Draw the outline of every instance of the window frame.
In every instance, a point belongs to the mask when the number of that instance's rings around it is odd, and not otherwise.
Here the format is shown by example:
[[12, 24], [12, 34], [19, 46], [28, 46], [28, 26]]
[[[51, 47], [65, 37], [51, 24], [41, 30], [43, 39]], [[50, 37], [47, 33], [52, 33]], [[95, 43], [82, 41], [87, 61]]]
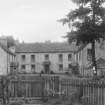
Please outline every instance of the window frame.
[[68, 69], [72, 69], [72, 65], [70, 64], [68, 64]]
[[[31, 62], [35, 62], [35, 55], [33, 53], [31, 56]], [[33, 57], [32, 58], [32, 56], [33, 56]]]
[[59, 71], [63, 71], [63, 64], [59, 64]]
[[[31, 69], [32, 73], [34, 71], [35, 73], [36, 65], [35, 64], [31, 64]], [[33, 70], [32, 68], [33, 66], [34, 68]]]
[[24, 61], [26, 60], [26, 55], [21, 55], [21, 60]]
[[63, 62], [63, 54], [59, 54], [58, 56], [59, 62]]
[[68, 61], [71, 61], [72, 59], [72, 54], [68, 54]]
[[45, 60], [49, 60], [49, 54], [45, 54], [44, 56]]
[[92, 61], [92, 49], [88, 48], [87, 51], [87, 61]]
[[26, 70], [26, 65], [24, 64], [21, 65], [21, 70]]

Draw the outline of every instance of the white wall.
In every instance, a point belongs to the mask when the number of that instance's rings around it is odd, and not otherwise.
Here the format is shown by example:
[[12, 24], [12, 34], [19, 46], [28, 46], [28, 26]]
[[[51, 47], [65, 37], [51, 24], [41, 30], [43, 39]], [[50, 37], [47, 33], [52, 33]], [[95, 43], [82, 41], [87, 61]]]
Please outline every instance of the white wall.
[[[62, 62], [64, 70], [67, 68], [68, 68], [68, 64], [69, 64], [74, 61], [74, 54], [72, 54], [73, 58], [72, 57], [71, 61], [68, 62], [68, 54], [71, 54], [71, 52], [69, 53], [17, 53], [16, 56], [17, 54], [16, 59], [18, 63], [19, 61], [19, 69], [21, 72], [21, 65], [24, 64], [26, 65], [26, 72], [31, 72], [31, 64], [34, 64], [32, 63], [31, 62], [31, 58], [30, 57], [31, 55], [35, 55], [35, 63], [34, 63], [36, 66], [36, 72], [41, 72], [44, 68], [43, 67], [43, 63], [45, 60], [44, 56], [45, 54], [49, 54], [49, 59], [51, 63], [50, 68], [51, 70], [57, 73], [61, 72], [59, 70], [59, 66], [57, 65], [61, 64], [59, 62], [58, 56], [59, 54], [63, 54], [63, 62]], [[21, 55], [26, 55], [26, 60], [24, 63], [21, 59]]]
[[[7, 75], [10, 71], [10, 63], [15, 60], [15, 57], [14, 56], [10, 54], [5, 51], [0, 47], [0, 75]], [[8, 63], [7, 64], [7, 62], [8, 62]]]
[[6, 75], [7, 69], [7, 55], [5, 51], [0, 47], [0, 75]]
[[[78, 62], [80, 66], [80, 71], [83, 74], [83, 73], [86, 74], [86, 72], [88, 72], [88, 71], [86, 71], [86, 69], [85, 69], [88, 66], [88, 64], [90, 64], [90, 62], [87, 60], [87, 50], [88, 48], [91, 48], [91, 44], [88, 44], [81, 52], [81, 57], [80, 60]], [[97, 59], [102, 58], [105, 59], [105, 47], [103, 49], [102, 48], [100, 48], [100, 44], [96, 43], [95, 53], [96, 53], [96, 61]], [[75, 55], [75, 56], [78, 54]], [[105, 46], [105, 45], [104, 45]], [[79, 53], [80, 53], [80, 52]]]

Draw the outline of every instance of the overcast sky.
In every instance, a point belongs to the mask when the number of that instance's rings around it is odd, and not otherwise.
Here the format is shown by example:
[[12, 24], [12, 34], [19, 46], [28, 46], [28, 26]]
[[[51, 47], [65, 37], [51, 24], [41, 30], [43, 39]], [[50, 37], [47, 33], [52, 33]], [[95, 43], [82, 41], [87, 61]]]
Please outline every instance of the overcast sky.
[[65, 40], [61, 37], [64, 36], [66, 34], [67, 28], [68, 27], [63, 27], [61, 23], [57, 22], [57, 20], [63, 17], [67, 14], [70, 9], [74, 7], [70, 0], [0, 0], [0, 36], [3, 35], [13, 35], [15, 38], [21, 40], [19, 41], [32, 42], [38, 42], [50, 40], [55, 41], [60, 41]]

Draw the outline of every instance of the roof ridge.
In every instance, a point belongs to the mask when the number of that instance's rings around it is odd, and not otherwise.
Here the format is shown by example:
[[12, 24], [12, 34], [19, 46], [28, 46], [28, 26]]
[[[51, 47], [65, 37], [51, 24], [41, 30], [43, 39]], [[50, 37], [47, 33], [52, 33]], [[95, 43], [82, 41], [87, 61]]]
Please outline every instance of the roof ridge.
[[24, 44], [20, 44], [16, 46], [16, 52], [58, 52], [65, 51], [68, 52], [66, 51], [70, 52], [68, 51], [73, 52], [77, 50], [77, 46], [76, 48], [73, 44], [65, 43], [22, 43]]

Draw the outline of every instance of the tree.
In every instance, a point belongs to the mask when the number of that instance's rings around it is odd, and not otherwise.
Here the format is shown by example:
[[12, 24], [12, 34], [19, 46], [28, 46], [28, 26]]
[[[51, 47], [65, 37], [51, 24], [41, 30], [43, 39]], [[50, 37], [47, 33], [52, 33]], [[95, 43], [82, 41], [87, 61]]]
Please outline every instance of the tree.
[[8, 48], [16, 45], [15, 39], [11, 36], [8, 36], [6, 37], [7, 41], [7, 46]]
[[91, 43], [92, 47], [92, 66], [94, 69], [95, 70], [94, 75], [97, 75], [97, 69], [95, 53], [95, 43], [96, 41], [100, 43], [100, 40], [105, 40], [105, 9], [103, 5], [105, 1], [105, 0], [72, 0], [73, 3], [77, 4], [77, 8], [76, 9], [71, 11], [67, 14], [66, 18], [64, 18], [60, 20], [58, 20], [64, 24], [68, 24], [69, 28], [73, 27], [72, 28], [69, 33], [68, 31], [66, 36], [68, 39], [69, 43], [76, 42], [76, 45], [80, 46], [84, 44], [88, 44]]

